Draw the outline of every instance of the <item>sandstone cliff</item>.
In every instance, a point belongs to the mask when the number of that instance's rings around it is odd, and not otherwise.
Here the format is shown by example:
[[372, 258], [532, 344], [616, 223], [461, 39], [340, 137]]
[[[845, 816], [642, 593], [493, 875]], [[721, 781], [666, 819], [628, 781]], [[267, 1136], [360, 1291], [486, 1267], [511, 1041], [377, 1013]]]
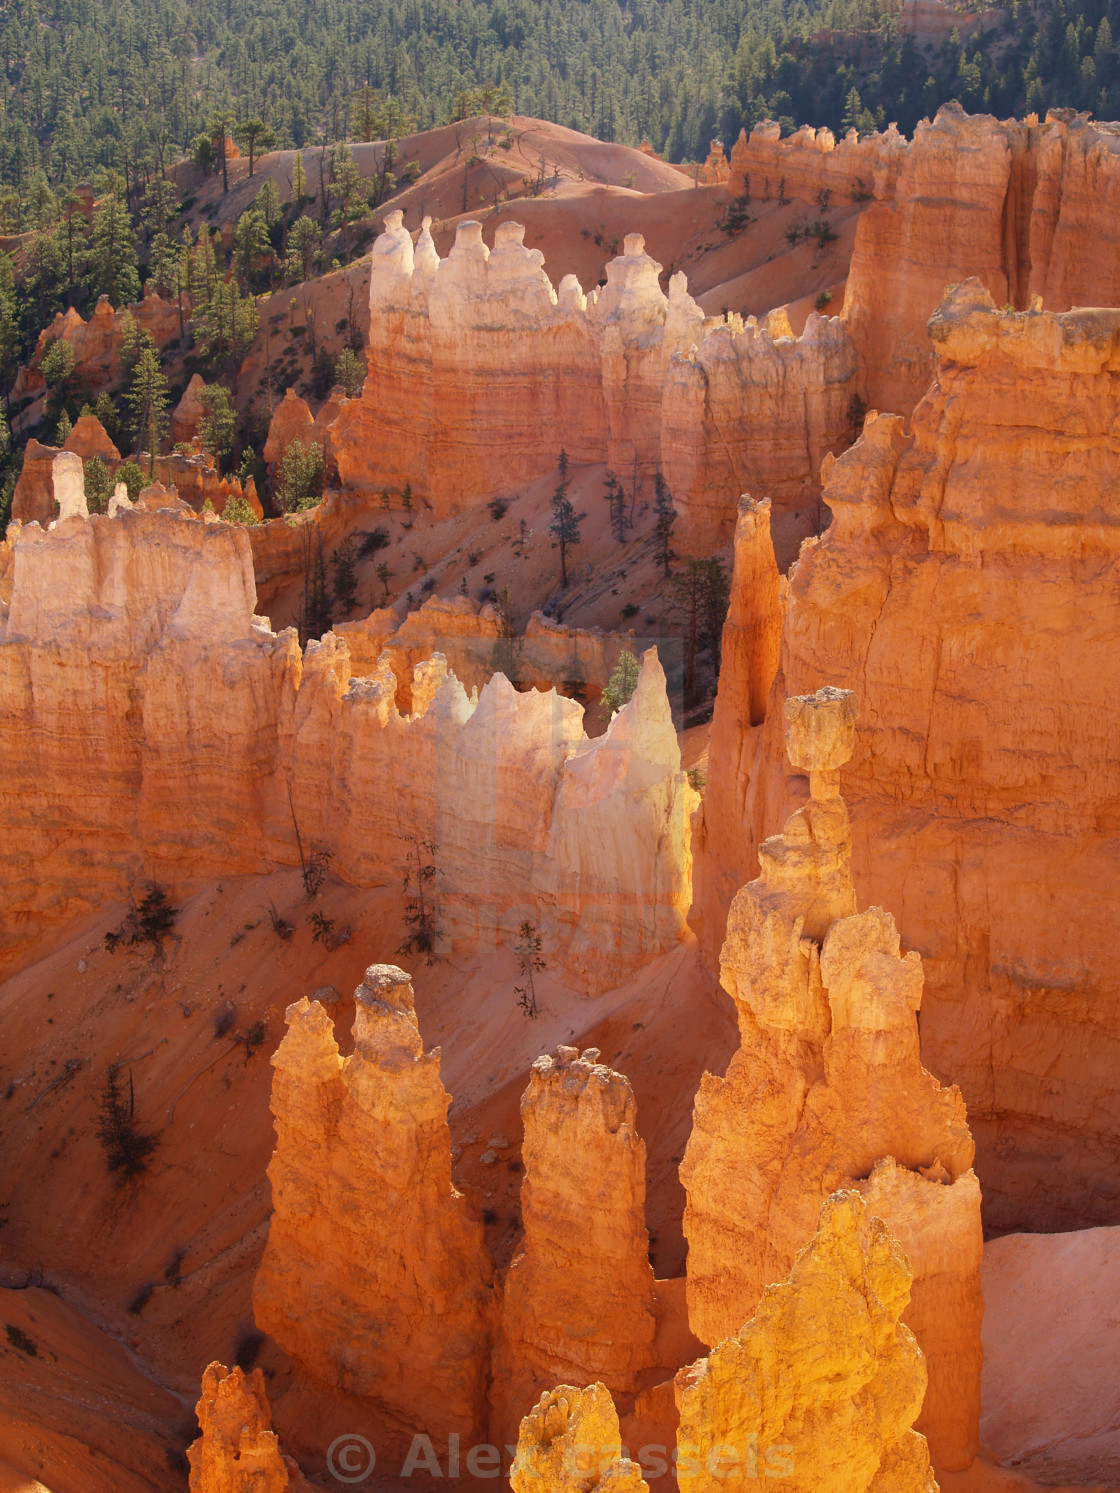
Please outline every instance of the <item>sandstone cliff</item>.
[[[736, 498], [745, 488], [763, 486], [782, 503], [814, 493], [822, 454], [845, 445], [855, 357], [840, 321], [815, 318], [804, 339], [780, 336], [738, 318], [705, 318], [679, 273], [663, 291], [660, 266], [645, 253], [641, 234], [627, 235], [622, 254], [606, 265], [606, 285], [586, 296], [573, 275], [554, 289], [544, 270], [542, 252], [525, 248], [521, 224], [499, 224], [493, 251], [486, 249], [478, 222], [461, 222], [451, 255], [440, 261], [426, 225], [415, 244], [393, 212], [373, 254], [369, 372], [361, 397], [345, 406], [330, 432], [343, 485], [372, 493], [409, 484], [441, 516], [476, 498], [550, 472], [562, 447], [574, 463], [605, 462], [619, 472], [664, 470], [680, 511], [676, 541], [692, 553], [706, 553], [729, 539]], [[739, 435], [743, 398], [754, 416], [749, 441]]]
[[548, 1385], [604, 1383], [612, 1393], [634, 1393], [640, 1371], [652, 1364], [656, 1309], [645, 1219], [645, 1146], [637, 1134], [635, 1099], [627, 1079], [600, 1062], [598, 1050], [560, 1047], [556, 1055], [536, 1059], [522, 1101], [524, 1177], [521, 1192], [524, 1243], [505, 1277], [492, 1394], [503, 1438]]
[[790, 761], [810, 776], [810, 800], [758, 850], [762, 874], [738, 893], [731, 907], [721, 959], [721, 981], [738, 1008], [742, 1045], [721, 1081], [706, 1073], [695, 1102], [694, 1125], [683, 1162], [690, 1327], [709, 1344], [732, 1335], [754, 1310], [768, 1283], [783, 1278], [813, 1229], [822, 1199], [840, 1187], [860, 1188], [906, 1250], [915, 1282], [908, 1322], [915, 1330], [929, 1367], [929, 1389], [919, 1426], [928, 1436], [937, 1467], [965, 1469], [977, 1454], [981, 1360], [980, 1193], [971, 1165], [974, 1150], [959, 1090], [943, 1088], [921, 1065], [915, 1014], [921, 1004], [922, 966], [917, 952], [902, 957], [894, 920], [878, 906], [857, 914], [847, 810], [838, 793], [839, 770], [854, 750], [855, 701], [846, 691], [829, 689], [785, 702]]
[[[1120, 627], [1115, 576], [1119, 473], [1112, 429], [1120, 318], [1115, 311], [999, 313], [980, 285], [959, 286], [931, 323], [938, 360], [937, 380], [914, 414], [910, 433], [891, 415], [870, 421], [859, 444], [826, 471], [826, 497], [835, 521], [791, 575], [779, 671], [765, 726], [742, 729], [738, 756], [712, 754], [699, 856], [698, 892], [710, 958], [718, 948], [727, 888], [755, 874], [753, 847], [776, 829], [804, 789], [783, 770], [782, 699], [827, 684], [859, 680], [864, 724], [842, 782], [853, 816], [853, 875], [862, 899], [893, 910], [906, 945], [921, 950], [926, 977], [922, 1019], [923, 1060], [936, 1075], [961, 1083], [985, 1181], [985, 1222], [994, 1229], [1083, 1226], [1116, 1218], [1120, 1136], [1114, 1111], [1113, 1053], [1120, 1034], [1120, 995], [1116, 975], [1120, 930], [1111, 888], [1118, 774], [1114, 742], [1120, 681], [1113, 637]], [[719, 689], [730, 703], [745, 698], [744, 670], [729, 659]]]
[[913, 1334], [899, 1320], [908, 1300], [909, 1273], [904, 1255], [887, 1227], [854, 1192], [838, 1192], [825, 1202], [816, 1231], [794, 1261], [787, 1281], [768, 1289], [751, 1321], [676, 1379], [679, 1410], [678, 1483], [683, 1493], [757, 1486], [760, 1478], [780, 1480], [782, 1487], [807, 1493], [937, 1493], [927, 1445], [912, 1428], [925, 1390], [925, 1364]]
[[13, 848], [2, 867], [5, 944], [15, 948], [35, 927], [153, 879], [240, 874], [298, 862], [297, 822], [306, 847], [332, 852], [335, 872], [360, 886], [397, 881], [412, 847], [433, 844], [437, 947], [471, 952], [513, 939], [526, 918], [539, 926], [549, 965], [589, 992], [611, 988], [651, 957], [686, 938], [685, 914], [691, 897], [690, 815], [697, 799], [683, 775], [660, 663], [649, 653], [634, 697], [601, 739], [582, 737], [582, 707], [552, 691], [519, 693], [497, 674], [474, 702], [452, 675], [443, 676], [422, 714], [401, 716], [392, 668], [355, 676], [345, 643], [332, 633], [302, 654], [291, 631], [275, 636], [255, 613], [250, 539], [244, 530], [173, 510], [69, 518], [47, 533], [35, 525], [13, 526], [0, 567], [0, 744], [7, 767], [0, 786], [0, 811]]
[[203, 1373], [200, 1397], [196, 1409], [201, 1434], [186, 1452], [191, 1467], [189, 1483], [190, 1493], [310, 1493], [310, 1488], [293, 1461], [282, 1453], [275, 1433], [271, 1429], [270, 1409], [260, 1368], [247, 1375], [237, 1366], [231, 1371], [214, 1362]]
[[395, 966], [371, 966], [355, 995], [354, 1052], [340, 1057], [331, 1021], [318, 1001], [301, 1000], [287, 1011], [288, 1033], [274, 1056], [273, 1108], [278, 1142], [269, 1170], [274, 1212], [253, 1295], [256, 1321], [320, 1383], [370, 1402], [383, 1425], [401, 1432], [422, 1431], [441, 1441], [452, 1431], [467, 1438], [482, 1431], [491, 1310], [490, 1264], [481, 1229], [452, 1183], [447, 1094], [439, 1075], [439, 1049], [424, 1053], [409, 976]]
[[948, 285], [976, 276], [999, 304], [1027, 310], [1036, 295], [1047, 310], [1063, 311], [1077, 305], [1115, 305], [1120, 298], [1120, 237], [1116, 209], [1120, 201], [1120, 139], [1110, 126], [1098, 126], [1072, 111], [1052, 110], [1044, 123], [969, 116], [954, 102], [918, 126], [912, 143], [889, 151], [890, 171], [874, 175], [875, 201], [859, 222], [842, 317], [860, 355], [860, 392], [869, 406], [908, 414], [926, 390], [935, 369], [924, 326]]

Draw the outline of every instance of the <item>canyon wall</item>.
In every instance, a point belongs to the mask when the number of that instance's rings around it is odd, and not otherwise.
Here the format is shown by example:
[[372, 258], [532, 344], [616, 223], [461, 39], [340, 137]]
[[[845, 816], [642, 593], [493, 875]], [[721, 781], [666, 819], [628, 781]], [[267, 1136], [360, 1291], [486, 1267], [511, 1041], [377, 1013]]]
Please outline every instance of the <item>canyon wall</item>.
[[860, 357], [860, 392], [868, 407], [908, 414], [927, 389], [935, 367], [924, 326], [948, 286], [975, 276], [999, 304], [1029, 310], [1036, 295], [1046, 310], [1063, 311], [1078, 305], [1114, 305], [1120, 302], [1120, 134], [1113, 124], [1095, 124], [1069, 110], [1051, 110], [1044, 123], [967, 115], [955, 102], [942, 106], [933, 122], [919, 123], [912, 143], [891, 157], [891, 170], [874, 180], [875, 201], [859, 222], [842, 316]]
[[[858, 683], [863, 723], [841, 779], [852, 818], [852, 873], [860, 899], [892, 910], [905, 946], [921, 953], [925, 978], [920, 1040], [926, 1067], [964, 1092], [985, 1186], [985, 1223], [994, 1229], [1083, 1227], [1120, 1218], [1120, 1139], [1113, 1100], [1120, 1049], [1119, 920], [1111, 890], [1116, 868], [1120, 765], [1113, 744], [1118, 731], [1120, 598], [1120, 469], [1113, 432], [1120, 353], [1120, 311], [1002, 313], [974, 280], [955, 289], [929, 324], [938, 363], [936, 382], [914, 412], [910, 431], [893, 415], [870, 419], [858, 444], [825, 471], [825, 498], [835, 518], [822, 539], [807, 546], [789, 579], [779, 668], [764, 724], [745, 725], [756, 679], [737, 652], [729, 653], [720, 688], [705, 807], [697, 838], [697, 896], [708, 957], [718, 955], [729, 889], [756, 873], [755, 847], [782, 822], [805, 788], [784, 766], [782, 701], [825, 684]], [[751, 547], [736, 592], [747, 609], [757, 563]]]
[[426, 225], [415, 244], [393, 212], [372, 254], [369, 372], [360, 398], [344, 405], [330, 432], [342, 485], [371, 494], [406, 484], [440, 516], [553, 470], [562, 447], [573, 463], [604, 463], [620, 473], [665, 471], [680, 517], [674, 541], [691, 553], [707, 553], [730, 538], [735, 500], [744, 489], [773, 492], [776, 503], [799, 501], [815, 491], [822, 455], [846, 444], [855, 355], [839, 320], [813, 317], [803, 339], [758, 326], [753, 318], [705, 318], [678, 273], [661, 289], [661, 267], [645, 253], [641, 234], [627, 236], [622, 254], [606, 265], [606, 284], [586, 295], [572, 274], [555, 290], [544, 271], [542, 252], [525, 248], [521, 224], [499, 224], [492, 252], [483, 242], [480, 223], [462, 222], [449, 257], [440, 261]]
[[491, 1269], [481, 1227], [452, 1183], [447, 1093], [440, 1078], [439, 1050], [423, 1051], [409, 976], [395, 966], [371, 965], [356, 993], [353, 1055], [341, 1058], [330, 1018], [318, 1001], [300, 1000], [286, 1014], [289, 1031], [275, 1054], [272, 1104], [278, 1142], [269, 1170], [274, 1202], [268, 1240], [252, 1291], [255, 1319], [318, 1383], [368, 1402], [380, 1424], [406, 1434], [422, 1429], [442, 1443], [451, 1431], [477, 1437], [483, 1428], [491, 1310]]
[[611, 1395], [601, 1383], [582, 1388], [563, 1385], [542, 1394], [538, 1403], [521, 1419], [510, 1483], [514, 1493], [641, 1493], [649, 1491], [640, 1470], [623, 1448], [618, 1417]]
[[841, 1186], [865, 1191], [895, 1237], [903, 1242], [914, 1281], [908, 1317], [927, 1361], [930, 1385], [918, 1427], [928, 1436], [935, 1465], [950, 1471], [967, 1469], [977, 1454], [981, 1363], [980, 1190], [971, 1167], [974, 1151], [960, 1092], [943, 1088], [920, 1064], [916, 1013], [922, 1001], [922, 964], [916, 952], [901, 956], [894, 920], [878, 906], [857, 914], [847, 810], [838, 790], [839, 772], [855, 746], [855, 701], [850, 692], [826, 688], [811, 696], [786, 699], [786, 735], [790, 760], [810, 776], [810, 799], [758, 850], [762, 874], [736, 894], [721, 955], [721, 982], [736, 1003], [742, 1043], [722, 1080], [705, 1073], [695, 1102], [694, 1125], [680, 1171], [685, 1190], [689, 1325], [701, 1340], [712, 1344], [734, 1334], [753, 1312], [769, 1283], [783, 1278], [813, 1231], [822, 1200]]
[[0, 547], [0, 813], [12, 850], [2, 863], [2, 946], [11, 955], [44, 923], [126, 894], [147, 881], [243, 874], [299, 862], [295, 821], [305, 848], [331, 852], [334, 872], [359, 885], [397, 883], [411, 849], [432, 843], [437, 948], [468, 952], [514, 938], [526, 918], [539, 927], [549, 964], [587, 991], [613, 988], [644, 961], [681, 941], [691, 894], [690, 816], [698, 799], [684, 775], [657, 653], [646, 653], [636, 694], [601, 738], [583, 738], [581, 706], [551, 691], [519, 693], [499, 674], [472, 700], [453, 676], [436, 670], [419, 712], [403, 717], [396, 705], [397, 681], [388, 657], [367, 676], [354, 674], [345, 642], [331, 633], [301, 654], [293, 632], [273, 634], [255, 612], [250, 536], [241, 527], [200, 521], [182, 505], [152, 512], [145, 505], [113, 516], [70, 516], [49, 530], [14, 524]]

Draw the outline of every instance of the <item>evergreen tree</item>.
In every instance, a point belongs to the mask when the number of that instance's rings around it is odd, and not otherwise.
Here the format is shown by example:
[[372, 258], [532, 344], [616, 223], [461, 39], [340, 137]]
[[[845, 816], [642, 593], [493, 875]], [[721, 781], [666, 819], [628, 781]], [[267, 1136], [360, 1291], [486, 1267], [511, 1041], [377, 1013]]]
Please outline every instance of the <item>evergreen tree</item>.
[[140, 298], [140, 289], [134, 231], [129, 213], [123, 202], [111, 195], [95, 211], [89, 259], [88, 281], [91, 294], [96, 297], [102, 294], [107, 295], [112, 305], [117, 309]]
[[220, 474], [222, 466], [222, 458], [228, 455], [233, 448], [236, 416], [228, 391], [219, 383], [204, 386], [200, 396], [203, 412], [199, 426], [199, 434], [203, 448], [213, 456]]
[[289, 513], [298, 512], [316, 505], [321, 498], [324, 484], [324, 465], [322, 445], [312, 442], [306, 444], [297, 438], [289, 444], [279, 464], [275, 494], [280, 510]]
[[259, 117], [254, 116], [235, 126], [234, 135], [238, 142], [248, 153], [250, 179], [254, 173], [256, 156], [273, 148], [276, 142], [275, 131]]
[[114, 482], [102, 458], [95, 454], [87, 459], [84, 464], [84, 490], [89, 513], [106, 513]]
[[658, 470], [655, 476], [654, 528], [655, 542], [654, 558], [656, 563], [661, 566], [664, 576], [668, 579], [675, 556], [671, 543], [673, 529], [676, 519], [676, 509], [671, 495], [662, 473]]
[[136, 436], [135, 452], [137, 461], [145, 448], [149, 454], [149, 476], [154, 470], [154, 460], [167, 428], [168, 386], [161, 365], [158, 352], [146, 333], [138, 339], [137, 351], [128, 376], [125, 402], [132, 415], [132, 428]]
[[604, 497], [609, 507], [609, 525], [614, 536], [619, 544], [624, 543], [627, 524], [626, 503], [625, 495], [621, 484], [613, 472], [607, 472]]
[[550, 500], [552, 515], [549, 525], [549, 531], [560, 551], [561, 569], [561, 587], [566, 589], [568, 584], [567, 563], [567, 549], [580, 544], [580, 524], [586, 514], [577, 514], [568, 494], [568, 458], [562, 448], [558, 462], [560, 481]]
[[623, 708], [630, 700], [637, 685], [640, 674], [640, 664], [632, 650], [628, 648], [622, 651], [601, 697], [601, 703], [613, 714]]
[[345, 347], [336, 359], [334, 374], [336, 382], [342, 386], [347, 396], [353, 398], [360, 392], [365, 379], [366, 369], [351, 347]]
[[355, 546], [353, 536], [349, 535], [336, 547], [331, 560], [331, 566], [334, 573], [333, 579], [335, 600], [344, 614], [351, 612], [358, 604], [355, 564]]

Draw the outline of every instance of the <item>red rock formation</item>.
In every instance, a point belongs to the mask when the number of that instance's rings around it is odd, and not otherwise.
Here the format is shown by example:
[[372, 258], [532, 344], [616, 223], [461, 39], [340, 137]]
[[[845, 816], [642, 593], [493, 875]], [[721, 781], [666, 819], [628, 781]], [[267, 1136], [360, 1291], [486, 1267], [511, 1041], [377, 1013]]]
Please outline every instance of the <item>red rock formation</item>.
[[397, 707], [404, 715], [412, 710], [412, 677], [416, 665], [437, 651], [446, 658], [449, 669], [469, 693], [481, 689], [496, 671], [496, 660], [507, 664], [519, 686], [546, 691], [554, 687], [561, 693], [596, 699], [609, 679], [621, 652], [632, 642], [633, 634], [604, 633], [601, 629], [570, 628], [535, 611], [528, 620], [521, 644], [510, 662], [495, 652], [502, 631], [498, 609], [466, 597], [441, 598], [435, 595], [400, 620], [392, 607], [376, 609], [360, 621], [336, 624], [333, 631], [346, 642], [354, 675], [373, 674], [382, 652], [386, 650], [397, 681]]
[[453, 1432], [468, 1440], [482, 1430], [490, 1327], [490, 1266], [481, 1228], [452, 1184], [447, 1095], [439, 1075], [439, 1049], [424, 1053], [409, 976], [393, 966], [371, 965], [355, 995], [354, 1052], [341, 1059], [330, 1020], [321, 1004], [303, 999], [287, 1010], [288, 1033], [274, 1056], [273, 1110], [278, 1144], [269, 1170], [274, 1212], [253, 1295], [255, 1318], [318, 1382], [369, 1402], [384, 1425], [400, 1432], [423, 1431], [442, 1443]]
[[203, 1374], [200, 1399], [195, 1407], [201, 1434], [186, 1452], [191, 1468], [189, 1483], [190, 1493], [312, 1493], [293, 1460], [283, 1454], [271, 1426], [270, 1410], [261, 1369], [255, 1369], [248, 1376], [237, 1366], [231, 1371], [218, 1363], [211, 1363]]
[[714, 185], [726, 183], [729, 177], [729, 164], [725, 155], [722, 140], [713, 140], [710, 145], [709, 155], [700, 169], [699, 178], [700, 182], [706, 185]]
[[190, 444], [198, 438], [201, 421], [204, 413], [201, 396], [205, 383], [200, 374], [194, 373], [171, 417], [170, 430], [170, 439], [173, 444]]
[[812, 1232], [821, 1201], [838, 1187], [865, 1188], [875, 1210], [904, 1245], [915, 1280], [908, 1320], [928, 1360], [929, 1392], [918, 1427], [928, 1435], [935, 1464], [959, 1471], [977, 1456], [980, 1372], [980, 1192], [971, 1165], [974, 1151], [959, 1090], [945, 1089], [921, 1066], [915, 1017], [922, 995], [922, 962], [914, 951], [902, 959], [893, 919], [878, 906], [858, 914], [850, 867], [851, 836], [846, 809], [838, 793], [839, 770], [854, 748], [854, 698], [847, 692], [829, 689], [785, 702], [790, 761], [810, 775], [810, 800], [759, 851], [761, 874], [733, 900], [721, 960], [721, 981], [736, 1003], [743, 1043], [722, 1081], [706, 1074], [695, 1103], [694, 1127], [680, 1172], [686, 1195], [690, 1328], [709, 1344], [731, 1335], [753, 1311], [768, 1284], [783, 1277]]
[[711, 727], [709, 761], [712, 766], [705, 789], [697, 837], [696, 899], [689, 919], [703, 938], [713, 960], [718, 958], [728, 906], [742, 881], [745, 802], [753, 738], [766, 717], [767, 704], [778, 665], [781, 637], [780, 581], [770, 535], [770, 503], [745, 497], [740, 502], [734, 540], [733, 586], [722, 638], [720, 679]]
[[[165, 301], [152, 291], [141, 301], [114, 311], [106, 296], [100, 297], [87, 323], [73, 307], [56, 314], [52, 322], [40, 334], [28, 368], [20, 370], [12, 392], [15, 398], [45, 387], [39, 368], [42, 356], [50, 342], [60, 340], [68, 342], [74, 351], [74, 374], [93, 390], [106, 387], [120, 376], [120, 355], [127, 317], [150, 333], [161, 349], [179, 336], [181, 328], [178, 304]], [[190, 317], [189, 297], [185, 297], [184, 317]]]
[[273, 413], [263, 451], [264, 460], [271, 465], [279, 464], [292, 440], [299, 438], [306, 446], [314, 440], [314, 421], [309, 406], [295, 391], [294, 387], [289, 387]]
[[908, 1302], [910, 1275], [905, 1256], [889, 1230], [856, 1193], [837, 1192], [825, 1202], [816, 1230], [794, 1261], [788, 1279], [769, 1288], [752, 1319], [705, 1358], [677, 1375], [676, 1395], [681, 1417], [677, 1445], [677, 1481], [683, 1493], [713, 1493], [729, 1484], [740, 1489], [770, 1478], [796, 1493], [937, 1493], [925, 1439], [912, 1428], [925, 1391], [926, 1368], [914, 1336], [899, 1320]]
[[[709, 787], [717, 813], [731, 805], [736, 821], [718, 832], [719, 887], [702, 837], [698, 883], [708, 949], [719, 939], [722, 885], [754, 874], [752, 847], [777, 825], [799, 789], [782, 774], [781, 700], [824, 683], [860, 680], [865, 725], [842, 782], [853, 816], [853, 874], [862, 899], [896, 911], [904, 942], [922, 951], [926, 973], [921, 1049], [929, 1069], [962, 1085], [985, 1179], [985, 1221], [992, 1228], [1077, 1226], [1114, 1219], [1120, 1138], [1113, 1111], [1112, 1038], [1120, 1009], [1116, 972], [1120, 933], [1111, 888], [1113, 805], [1120, 793], [1115, 750], [1120, 608], [1112, 581], [1120, 472], [1111, 431], [1120, 316], [1113, 311], [999, 314], [982, 288], [972, 281], [956, 290], [931, 324], [939, 365], [936, 383], [914, 413], [910, 435], [894, 416], [870, 420], [861, 441], [825, 473], [833, 525], [791, 574], [778, 680], [766, 725], [744, 732], [739, 758], [711, 756]], [[726, 672], [720, 683], [730, 702], [743, 697], [744, 684]]]
[[775, 511], [815, 504], [820, 463], [828, 453], [842, 450], [850, 439], [852, 390], [856, 364], [854, 348], [841, 320], [810, 313], [801, 339], [790, 336], [789, 323], [773, 334], [750, 318], [731, 317], [705, 337], [697, 350], [671, 359], [662, 396], [661, 451], [664, 471], [679, 516], [673, 540], [685, 554], [705, 554], [731, 540], [738, 497], [745, 492], [771, 497]]
[[732, 199], [749, 194], [752, 200], [770, 201], [782, 196], [815, 206], [821, 190], [831, 193], [832, 205], [839, 207], [872, 194], [878, 198], [891, 196], [909, 144], [893, 125], [885, 132], [859, 140], [853, 131], [838, 143], [830, 129], [806, 126], [782, 140], [780, 124], [769, 120], [756, 123], [748, 137], [743, 130], [731, 152], [728, 191]]
[[536, 1059], [522, 1101], [524, 1177], [521, 1192], [524, 1243], [505, 1276], [491, 1399], [495, 1407], [499, 1439], [504, 1439], [546, 1387], [557, 1382], [584, 1386], [599, 1380], [614, 1393], [634, 1394], [640, 1371], [652, 1365], [656, 1310], [645, 1218], [645, 1147], [636, 1131], [636, 1106], [628, 1079], [599, 1062], [599, 1050], [560, 1047], [556, 1055]]

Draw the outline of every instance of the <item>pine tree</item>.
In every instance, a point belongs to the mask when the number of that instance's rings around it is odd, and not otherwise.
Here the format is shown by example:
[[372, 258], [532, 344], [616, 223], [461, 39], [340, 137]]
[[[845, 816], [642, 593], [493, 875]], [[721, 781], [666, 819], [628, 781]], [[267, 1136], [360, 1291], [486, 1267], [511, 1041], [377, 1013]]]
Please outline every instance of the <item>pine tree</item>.
[[567, 492], [569, 483], [568, 474], [568, 458], [562, 448], [558, 462], [560, 481], [550, 500], [552, 515], [548, 528], [560, 550], [561, 570], [561, 587], [566, 589], [568, 583], [567, 568], [567, 550], [580, 543], [580, 524], [586, 514], [577, 514]]
[[154, 461], [167, 426], [167, 411], [169, 400], [167, 381], [163, 373], [158, 353], [149, 338], [141, 345], [129, 378], [129, 386], [125, 397], [127, 406], [132, 413], [132, 423], [136, 436], [135, 452], [137, 461], [146, 445], [149, 454], [149, 475], [154, 471]]
[[103, 294], [108, 296], [111, 304], [117, 308], [139, 299], [140, 289], [134, 233], [131, 219], [125, 204], [111, 195], [96, 209], [90, 250], [88, 278], [91, 294], [95, 297]]
[[672, 534], [676, 519], [676, 511], [672, 496], [660, 470], [655, 475], [654, 529], [655, 541], [654, 560], [661, 567], [666, 578], [670, 576], [672, 563], [675, 557], [671, 544]]
[[236, 421], [236, 413], [232, 405], [228, 391], [219, 383], [204, 386], [200, 396], [203, 412], [199, 426], [199, 434], [203, 448], [213, 456], [219, 473], [221, 469], [221, 459], [232, 451]]
[[626, 517], [626, 500], [622, 485], [613, 472], [607, 472], [604, 495], [609, 507], [609, 525], [614, 536], [619, 544], [625, 543]]
[[613, 713], [622, 709], [630, 700], [637, 685], [640, 674], [640, 665], [633, 651], [627, 648], [623, 650], [603, 692], [601, 698], [602, 705]]
[[343, 613], [350, 613], [358, 604], [355, 564], [355, 546], [353, 536], [348, 535], [336, 548], [330, 562], [334, 573], [334, 597]]

